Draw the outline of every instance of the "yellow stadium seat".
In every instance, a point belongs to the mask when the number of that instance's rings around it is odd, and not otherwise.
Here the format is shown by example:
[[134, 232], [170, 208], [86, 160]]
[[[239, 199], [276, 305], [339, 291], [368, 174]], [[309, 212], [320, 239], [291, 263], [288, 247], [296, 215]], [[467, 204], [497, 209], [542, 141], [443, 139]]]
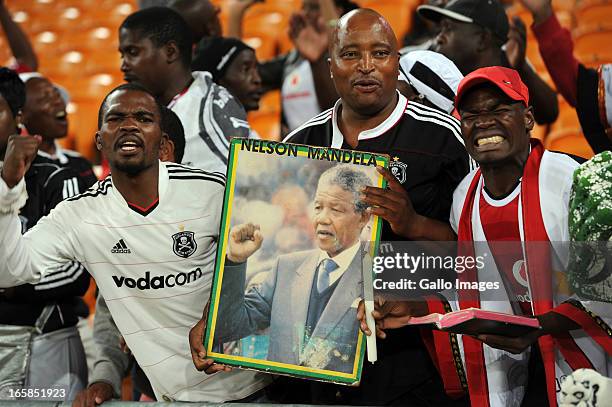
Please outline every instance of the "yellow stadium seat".
[[97, 154], [94, 141], [97, 128], [97, 115], [100, 102], [71, 102], [68, 109], [69, 119], [69, 132], [72, 133], [75, 141], [75, 148], [88, 159], [94, 160]]
[[612, 21], [612, 1], [608, 0], [584, 0], [577, 4], [575, 11], [574, 10], [577, 26], [588, 25], [602, 23], [606, 23]]
[[559, 108], [559, 114], [557, 120], [552, 124], [551, 131], [555, 131], [559, 130], [566, 129], [580, 128], [580, 123], [578, 119], [577, 113], [575, 109], [567, 103], [563, 97], [559, 96], [558, 98]]
[[274, 43], [274, 48], [277, 49], [278, 38], [284, 35], [287, 35], [288, 23], [291, 14], [289, 9], [281, 9], [271, 8], [267, 10], [257, 9], [252, 12], [247, 12], [243, 22], [243, 37], [265, 37]]
[[261, 114], [256, 116], [248, 119], [251, 126], [259, 135], [262, 139], [271, 140], [277, 140], [277, 141], [281, 139], [280, 132], [280, 117], [278, 113], [271, 112], [273, 113]]
[[30, 37], [31, 42], [37, 55], [53, 55], [63, 51], [66, 49], [66, 42], [64, 37], [61, 32], [48, 30], [41, 32]]
[[247, 36], [243, 36], [242, 40], [248, 45], [254, 49], [258, 60], [261, 61], [265, 61], [271, 59], [276, 55], [277, 45], [274, 36], [258, 35], [249, 35]]
[[557, 11], [567, 11], [572, 12], [575, 6], [576, 2], [575, 0], [552, 0], [552, 5], [554, 10]]
[[540, 140], [540, 141], [544, 141], [548, 133], [549, 128], [548, 125], [540, 125], [536, 124], [530, 133], [532, 138], [536, 138]]
[[411, 2], [408, 3], [401, 0], [365, 0], [361, 2], [362, 7], [370, 8], [375, 10], [385, 17], [392, 27], [397, 38], [401, 41], [409, 30], [412, 19], [412, 13], [416, 5]]
[[120, 54], [116, 49], [112, 51], [102, 52], [97, 52], [94, 50], [83, 51], [86, 56], [85, 74], [89, 75], [101, 73], [110, 73], [113, 75], [121, 75], [120, 67], [121, 65], [121, 59]]
[[550, 150], [563, 152], [573, 154], [589, 160], [594, 154], [593, 149], [589, 146], [580, 129], [573, 128], [575, 129], [564, 129], [551, 132], [545, 140], [545, 147]]
[[82, 52], [74, 51], [69, 51], [57, 56], [41, 56], [40, 61], [40, 70], [44, 75], [53, 76], [77, 77], [81, 75], [85, 72], [85, 58]]
[[102, 74], [90, 75], [72, 80], [70, 84], [69, 90], [72, 100], [79, 102], [80, 101], [87, 101], [99, 104], [109, 91], [123, 82], [121, 75], [112, 75], [108, 73], [100, 73]]
[[261, 98], [258, 111], [253, 113], [266, 113], [273, 112], [278, 113], [281, 109], [281, 104], [280, 92], [281, 91], [277, 90], [267, 92], [262, 98]]
[[603, 61], [607, 61], [612, 60], [612, 47], [609, 46], [612, 42], [612, 20], [610, 23], [598, 25], [580, 26], [573, 32], [574, 38], [574, 47], [575, 53], [578, 57], [585, 56], [594, 56], [595, 59], [599, 59]]
[[110, 52], [117, 53], [118, 43], [118, 34], [116, 29], [106, 26], [99, 25], [70, 35], [69, 42], [75, 47], [82, 49], [88, 49], [99, 52]]

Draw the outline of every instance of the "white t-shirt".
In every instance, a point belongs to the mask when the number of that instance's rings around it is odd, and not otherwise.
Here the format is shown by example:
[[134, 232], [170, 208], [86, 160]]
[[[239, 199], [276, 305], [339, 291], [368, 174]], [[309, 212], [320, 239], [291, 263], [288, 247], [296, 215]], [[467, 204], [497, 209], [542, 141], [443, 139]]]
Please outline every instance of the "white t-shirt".
[[281, 101], [284, 116], [290, 132], [303, 124], [307, 121], [321, 112], [317, 97], [313, 76], [310, 64], [307, 60], [304, 60], [298, 64], [284, 80], [281, 89]]
[[225, 180], [223, 175], [194, 169], [177, 164], [159, 163], [159, 201], [149, 209], [131, 207], [114, 187], [111, 176], [99, 182], [86, 192], [62, 202], [21, 238], [20, 223], [10, 203], [21, 199], [25, 190], [23, 181], [10, 191], [0, 178], [0, 287], [13, 286], [23, 282], [38, 282], [46, 271], [73, 259], [82, 263], [93, 276], [123, 337], [150, 381], [158, 400], [170, 400], [221, 402], [243, 398], [264, 387], [270, 379], [268, 375], [238, 369], [212, 375], [196, 371], [191, 358], [188, 335], [190, 328], [199, 320], [210, 293], [214, 267]]

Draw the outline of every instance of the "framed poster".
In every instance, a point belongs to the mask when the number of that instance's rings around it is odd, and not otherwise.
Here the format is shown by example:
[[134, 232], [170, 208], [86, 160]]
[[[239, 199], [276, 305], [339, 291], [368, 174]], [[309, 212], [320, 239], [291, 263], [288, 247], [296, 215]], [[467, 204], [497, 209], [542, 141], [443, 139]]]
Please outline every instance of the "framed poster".
[[359, 329], [356, 313], [360, 299], [364, 298], [364, 273], [371, 273], [371, 256], [375, 253], [380, 238], [382, 223], [378, 217], [371, 216], [360, 196], [364, 186], [386, 187], [384, 179], [375, 166], [388, 167], [388, 157], [353, 151], [314, 147], [251, 139], [233, 139], [231, 143], [228, 171], [216, 264], [204, 343], [210, 358], [227, 365], [325, 381], [354, 385], [359, 383], [366, 339]]

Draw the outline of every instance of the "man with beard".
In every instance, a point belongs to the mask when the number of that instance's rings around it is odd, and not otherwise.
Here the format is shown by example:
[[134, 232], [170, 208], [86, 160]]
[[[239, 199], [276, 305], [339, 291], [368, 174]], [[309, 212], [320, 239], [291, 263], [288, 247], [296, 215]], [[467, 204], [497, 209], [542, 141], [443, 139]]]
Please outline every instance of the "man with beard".
[[123, 337], [150, 381], [157, 399], [168, 400], [223, 402], [251, 396], [268, 383], [269, 376], [252, 372], [233, 372], [207, 377], [198, 374], [193, 368], [186, 341], [189, 329], [199, 318], [210, 291], [225, 182], [224, 176], [175, 164], [161, 163], [158, 156], [168, 137], [160, 128], [161, 108], [153, 95], [139, 85], [125, 84], [111, 91], [100, 106], [96, 146], [108, 160], [113, 173], [87, 192], [64, 201], [47, 217], [42, 218], [36, 226], [22, 237], [16, 212], [25, 197], [23, 177], [36, 153], [39, 140], [32, 138], [25, 142], [17, 136], [11, 136], [0, 181], [0, 286], [5, 287], [26, 282], [38, 282], [54, 267], [75, 259], [85, 264], [94, 278]]

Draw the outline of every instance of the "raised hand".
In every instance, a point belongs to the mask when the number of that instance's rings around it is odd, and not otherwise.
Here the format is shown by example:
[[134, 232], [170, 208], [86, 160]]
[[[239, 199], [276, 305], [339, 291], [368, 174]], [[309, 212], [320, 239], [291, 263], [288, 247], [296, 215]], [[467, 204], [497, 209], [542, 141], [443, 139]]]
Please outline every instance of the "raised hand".
[[303, 13], [296, 13], [291, 16], [289, 23], [289, 35], [300, 55], [311, 62], [316, 62], [324, 55], [328, 48], [329, 42], [329, 37], [321, 18], [317, 21], [316, 26], [309, 23]]
[[534, 23], [538, 24], [546, 20], [553, 12], [551, 0], [519, 0], [522, 5], [531, 12], [534, 18]]
[[519, 17], [515, 16], [512, 21], [508, 35], [508, 40], [506, 43], [506, 55], [511, 67], [517, 70], [521, 70], [525, 63], [527, 40], [527, 36], [525, 24], [523, 22]]
[[10, 189], [14, 187], [25, 175], [37, 153], [38, 147], [42, 140], [40, 136], [20, 135], [11, 135], [9, 139], [4, 159], [4, 163], [1, 174], [3, 179]]
[[263, 241], [263, 237], [260, 230], [260, 226], [250, 223], [238, 225], [232, 228], [229, 235], [227, 254], [227, 258], [231, 261], [237, 263], [245, 262], [252, 254], [260, 248]]

